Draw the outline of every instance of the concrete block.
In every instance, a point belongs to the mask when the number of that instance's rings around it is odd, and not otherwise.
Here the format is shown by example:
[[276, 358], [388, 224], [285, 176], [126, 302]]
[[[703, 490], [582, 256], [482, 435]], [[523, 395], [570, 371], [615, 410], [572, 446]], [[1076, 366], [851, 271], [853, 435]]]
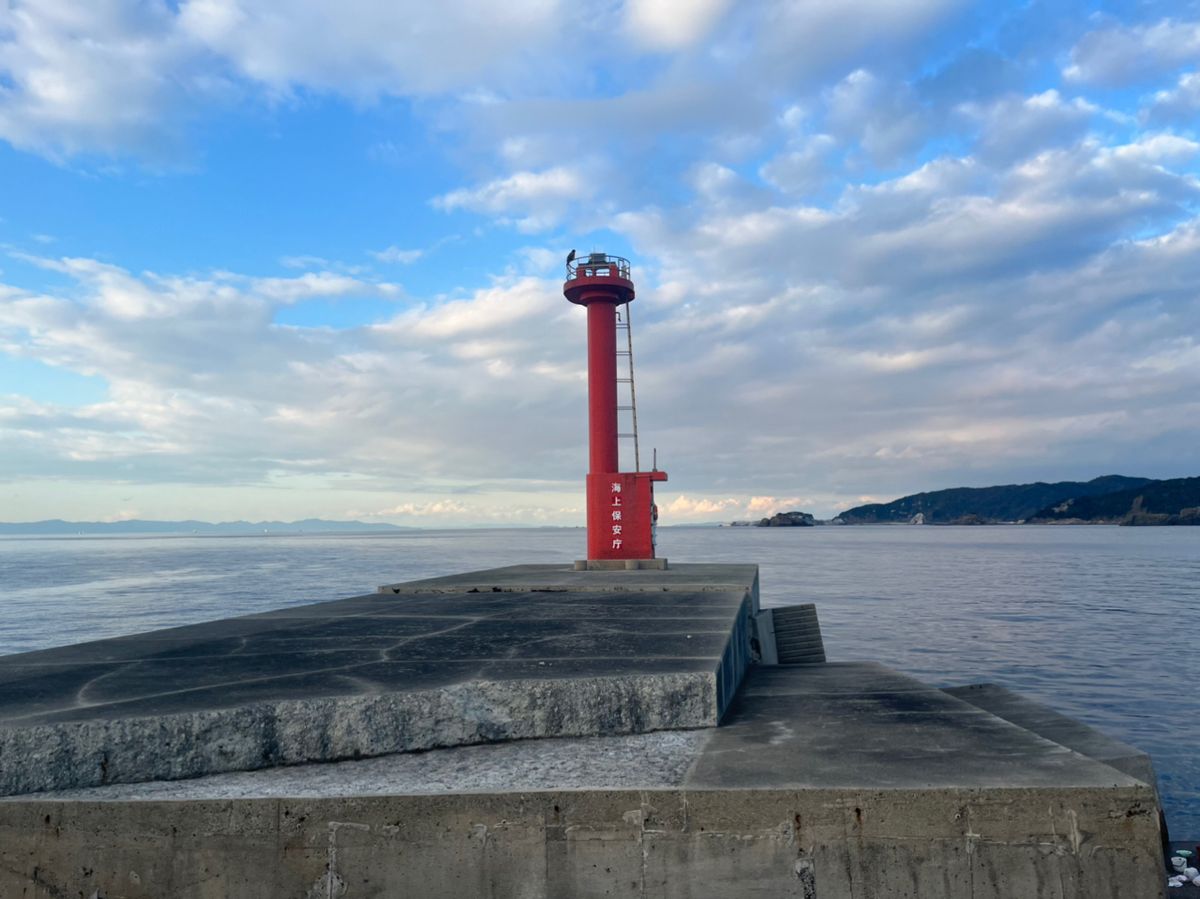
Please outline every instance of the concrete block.
[[563, 573], [555, 566], [526, 566], [436, 580], [421, 588], [399, 587], [392, 591], [241, 618], [0, 658], [0, 795], [118, 783], [188, 778], [215, 773], [528, 738], [636, 733], [713, 726], [720, 720], [750, 661], [748, 621], [758, 594], [756, 567], [690, 565], [667, 571], [584, 572], [558, 589], [553, 583]]

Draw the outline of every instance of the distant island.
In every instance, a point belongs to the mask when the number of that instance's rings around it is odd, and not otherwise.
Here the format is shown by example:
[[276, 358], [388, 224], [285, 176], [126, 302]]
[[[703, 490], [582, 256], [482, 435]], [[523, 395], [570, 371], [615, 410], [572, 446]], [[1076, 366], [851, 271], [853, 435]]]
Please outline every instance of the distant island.
[[274, 521], [247, 522], [241, 521], [214, 523], [190, 520], [184, 521], [130, 520], [110, 522], [74, 522], [54, 519], [34, 522], [12, 523], [0, 522], [0, 536], [45, 536], [168, 535], [224, 536], [247, 535], [280, 535], [310, 533], [368, 533], [402, 531], [411, 529], [389, 524], [311, 519], [290, 522]]
[[768, 527], [810, 527], [822, 522], [818, 522], [812, 514], [798, 511], [777, 513], [769, 518], [764, 518], [758, 521], [732, 521], [731, 526], [740, 527], [745, 526]]
[[782, 512], [756, 522], [732, 522], [734, 526], [780, 527], [791, 526], [885, 524], [957, 525], [1019, 524], [1116, 524], [1130, 526], [1163, 525], [1200, 525], [1200, 477], [1164, 480], [1110, 475], [1083, 482], [1038, 483], [974, 488], [960, 487], [909, 495], [887, 503], [868, 504], [845, 510], [829, 521], [818, 520], [811, 514], [798, 511]]

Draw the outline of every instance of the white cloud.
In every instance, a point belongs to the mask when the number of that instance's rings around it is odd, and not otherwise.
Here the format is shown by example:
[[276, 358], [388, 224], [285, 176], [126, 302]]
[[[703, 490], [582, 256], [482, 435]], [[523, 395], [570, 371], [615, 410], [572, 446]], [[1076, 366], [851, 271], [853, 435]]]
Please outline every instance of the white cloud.
[[784, 511], [809, 511], [818, 504], [827, 505], [836, 504], [840, 498], [760, 495], [750, 496], [715, 496], [695, 494], [681, 494], [669, 500], [660, 501], [661, 519], [674, 523], [703, 522], [739, 520], [756, 520]]
[[[452, 111], [452, 120], [484, 145], [495, 148], [501, 169], [537, 172], [585, 159], [598, 161], [588, 181], [602, 186], [572, 208], [572, 221], [579, 231], [602, 226], [610, 205], [645, 203], [646, 196], [671, 196], [676, 172], [694, 171], [696, 164], [709, 163], [737, 170], [769, 156], [779, 159], [763, 173], [775, 187], [801, 193], [820, 177], [818, 160], [804, 157], [803, 135], [796, 134], [801, 108], [807, 109], [830, 78], [838, 79], [889, 54], [900, 54], [956, 11], [960, 0], [813, 2], [772, 1], [729, 5], [707, 37], [679, 45], [667, 58], [647, 63], [641, 41], [619, 41], [597, 29], [588, 47], [573, 47], [572, 69], [576, 72], [602, 68], [616, 76], [600, 85], [559, 77], [550, 91], [490, 93], [487, 101]], [[876, 90], [838, 118], [837, 138], [861, 143], [867, 157], [892, 165], [928, 139], [928, 113], [905, 80], [883, 70], [875, 75]], [[626, 7], [627, 14], [651, 10], [665, 11], [683, 4], [656, 3]], [[788, 156], [772, 144], [779, 135], [775, 127], [789, 130]], [[691, 28], [694, 3], [673, 27]], [[537, 216], [522, 221], [530, 229], [543, 223]], [[672, 159], [665, 170], [660, 168], [664, 152]]]
[[1200, 72], [1189, 72], [1180, 76], [1177, 83], [1173, 88], [1156, 92], [1149, 106], [1142, 113], [1144, 118], [1153, 122], [1177, 122], [1186, 125], [1195, 121], [1200, 114]]
[[747, 514], [755, 516], [767, 517], [781, 511], [802, 511], [811, 505], [811, 500], [799, 497], [777, 497], [769, 496], [753, 496], [745, 506]]
[[129, 3], [113, 0], [79, 3], [68, 0], [39, 0], [5, 5], [0, 11], [0, 137], [20, 148], [66, 157], [81, 152], [120, 153], [132, 145], [162, 150], [174, 136], [174, 118], [169, 112], [176, 104], [192, 105], [215, 86], [199, 77], [195, 69], [195, 49], [176, 33], [172, 13], [157, 3]]
[[1183, 163], [1195, 157], [1200, 150], [1200, 143], [1170, 133], [1147, 133], [1130, 143], [1103, 149], [1100, 157], [1140, 165], [1158, 166], [1162, 164]]
[[[382, 4], [369, 0], [296, 0], [283, 10], [257, 0], [184, 0], [180, 3], [105, 0], [83, 5], [62, 0], [17, 0], [0, 12], [0, 137], [20, 147], [63, 158], [92, 152], [148, 155], [169, 159], [182, 155], [189, 123], [218, 107], [249, 100], [303, 102], [309, 92], [327, 93], [363, 104], [385, 97], [432, 97], [447, 101], [447, 117], [470, 129], [495, 130], [495, 146], [513, 169], [551, 169], [587, 149], [587, 132], [612, 134], [615, 127], [640, 140], [681, 128], [707, 132], [717, 128], [723, 147], [752, 147], [781, 85], [812, 84], [881, 45], [898, 46], [922, 34], [958, 5], [959, 0], [829, 2], [732, 4], [727, 0], [631, 0], [620, 6], [595, 0], [565, 6], [560, 0], [517, 0], [501, 5], [480, 0], [451, 0], [438, 4]], [[616, 72], [615, 90], [597, 97], [591, 72], [604, 65]], [[394, 140], [382, 139], [368, 151], [377, 159], [403, 157]], [[667, 66], [647, 79], [640, 75], [647, 52], [666, 56]], [[883, 146], [901, 139], [875, 124], [870, 140]], [[565, 155], [565, 143], [580, 142]]]
[[830, 91], [827, 100], [827, 125], [830, 132], [846, 141], [857, 142], [876, 163], [889, 165], [921, 145], [928, 136], [929, 124], [926, 111], [922, 108], [914, 91], [904, 82], [897, 83], [880, 78], [865, 69], [857, 69], [849, 74]]
[[734, 498], [713, 499], [702, 497], [691, 497], [685, 494], [680, 494], [665, 504], [664, 509], [665, 513], [674, 519], [695, 519], [703, 517], [724, 516], [731, 510], [741, 506], [741, 502]]
[[860, 59], [866, 49], [877, 45], [900, 46], [961, 6], [960, 0], [815, 0], [799, 3], [788, 0], [766, 0], [766, 2], [744, 5], [746, 16], [753, 24], [758, 52], [767, 71], [784, 71], [794, 74], [828, 71], [851, 60]]
[[381, 262], [392, 264], [410, 264], [420, 259], [425, 255], [426, 251], [422, 249], [404, 249], [394, 245], [379, 251], [373, 251], [369, 254]]
[[326, 271], [310, 272], [291, 278], [264, 278], [254, 279], [250, 282], [252, 291], [266, 298], [290, 304], [317, 297], [339, 297], [358, 292], [387, 296], [392, 295], [398, 290], [396, 286], [386, 282], [368, 283], [352, 277]]
[[[310, 299], [355, 294], [390, 296], [389, 285], [312, 272], [289, 279], [260, 279], [225, 273], [203, 278], [133, 273], [91, 260], [70, 259], [48, 262], [71, 281], [60, 293], [36, 295], [11, 287], [11, 298], [0, 306], [0, 350], [104, 379], [108, 398], [67, 411], [48, 404], [24, 404], [0, 452], [10, 476], [60, 473], [99, 478], [122, 478], [133, 466], [142, 482], [261, 483], [273, 473], [333, 477], [348, 473], [399, 484], [486, 471], [489, 477], [541, 477], [576, 470], [555, 456], [581, 423], [572, 410], [584, 392], [583, 322], [553, 282], [518, 279], [462, 298], [412, 308], [374, 326], [333, 331], [272, 323], [277, 310]], [[513, 409], [527, 404], [529, 416], [547, 415], [536, 434], [513, 426]]]
[[279, 261], [281, 266], [291, 269], [303, 269], [316, 267], [327, 268], [331, 265], [330, 261], [323, 257], [311, 255], [295, 255], [282, 257]]
[[712, 200], [724, 195], [738, 186], [740, 179], [736, 172], [726, 166], [713, 162], [706, 162], [698, 165], [692, 170], [690, 179], [695, 190]]
[[635, 39], [653, 47], [668, 49], [675, 49], [692, 44], [707, 34], [718, 19], [730, 5], [730, 0], [651, 0], [626, 0], [624, 12], [626, 27]]
[[467, 517], [472, 510], [467, 504], [454, 500], [439, 500], [422, 503], [408, 502], [371, 512], [349, 511], [345, 517], [352, 519], [361, 518], [379, 518], [386, 519], [409, 518], [456, 518], [461, 519]]
[[142, 517], [142, 513], [138, 509], [132, 508], [124, 508], [114, 513], [101, 517], [99, 520], [107, 522], [119, 522], [123, 521], [136, 520]]
[[247, 0], [185, 0], [179, 12], [179, 30], [226, 60], [244, 77], [281, 93], [302, 86], [368, 98], [383, 94], [409, 95], [460, 89], [486, 82], [529, 49], [555, 33], [566, 12], [557, 0], [513, 0], [502, 5], [480, 0], [449, 0], [436, 4], [383, 4], [369, 0], [345, 0], [336, 4], [320, 0], [297, 0], [283, 9]]
[[836, 144], [830, 135], [818, 134], [800, 142], [798, 146], [772, 158], [760, 168], [760, 175], [769, 183], [785, 192], [802, 195], [815, 190], [828, 180], [833, 171], [828, 158]]
[[455, 499], [444, 499], [429, 501], [410, 501], [371, 511], [351, 510], [345, 512], [342, 517], [349, 519], [373, 519], [426, 527], [490, 524], [494, 525], [533, 524], [559, 524], [578, 521], [584, 513], [580, 505], [562, 504], [530, 504], [528, 496], [502, 494], [499, 500], [477, 498], [468, 502]]
[[1026, 97], [1009, 95], [984, 104], [974, 103], [961, 106], [961, 112], [978, 123], [981, 133], [977, 147], [978, 154], [986, 160], [1004, 163], [1032, 155], [1050, 146], [1072, 143], [1086, 134], [1091, 119], [1099, 112], [1098, 107], [1080, 98], [1066, 100], [1054, 89]]
[[493, 180], [477, 187], [459, 189], [435, 198], [433, 202], [435, 207], [447, 211], [462, 209], [494, 215], [507, 219], [518, 215], [517, 225], [524, 231], [536, 231], [552, 225], [564, 215], [569, 204], [591, 195], [593, 186], [578, 167], [558, 166], [540, 172], [524, 171]]
[[382, 4], [367, 0], [302, 0], [280, 8], [253, 0], [185, 0], [177, 6], [160, 1], [98, 0], [84, 4], [63, 0], [16, 0], [0, 9], [0, 137], [18, 147], [61, 158], [96, 152], [112, 155], [135, 153], [168, 160], [182, 155], [184, 127], [206, 107], [253, 93], [276, 99], [305, 88], [368, 101], [383, 95], [414, 96], [450, 93], [505, 80], [522, 83], [544, 69], [546, 54], [568, 20], [559, 0], [514, 0], [501, 6], [480, 0], [451, 0], [437, 4]]
[[[1200, 262], [1186, 258], [1197, 229], [1191, 213], [1200, 187], [1188, 172], [1197, 147], [1175, 134], [1146, 134], [1109, 147], [1096, 140], [1056, 137], [1069, 143], [1014, 162], [946, 156], [881, 184], [849, 188], [829, 209], [777, 204], [737, 210], [701, 196], [685, 209], [655, 208], [619, 216], [615, 226], [662, 271], [658, 319], [641, 327], [640, 359], [655, 358], [664, 369], [644, 391], [654, 406], [674, 490], [703, 499], [705, 481], [742, 489], [758, 484], [783, 503], [797, 490], [812, 491], [822, 504], [835, 494], [910, 492], [914, 484], [993, 483], [1007, 476], [1080, 476], [1139, 464], [1173, 471], [1172, 454], [1184, 451], [1191, 398], [1183, 384], [1200, 385], [1192, 351], [1177, 340], [1200, 325], [1200, 302], [1190, 284]], [[1163, 236], [1129, 242], [1149, 222], [1157, 222]], [[706, 427], [690, 420], [702, 395]], [[1053, 96], [1038, 101], [1054, 108], [1073, 104]], [[1125, 455], [1140, 440], [1147, 452]], [[754, 476], [729, 478], [732, 469]]]
[[430, 307], [417, 308], [402, 314], [392, 322], [377, 327], [387, 331], [402, 331], [419, 338], [449, 339], [458, 340], [479, 335], [497, 335], [522, 323], [569, 314], [570, 307], [566, 306], [559, 290], [547, 290], [547, 281], [530, 278], [479, 290], [468, 298], [444, 301]]
[[1176, 72], [1180, 66], [1200, 62], [1200, 22], [1175, 20], [1168, 18], [1155, 23], [1128, 26], [1116, 25], [1088, 32], [1070, 52], [1070, 62], [1063, 74], [1069, 81], [1113, 87], [1143, 82], [1161, 74]]

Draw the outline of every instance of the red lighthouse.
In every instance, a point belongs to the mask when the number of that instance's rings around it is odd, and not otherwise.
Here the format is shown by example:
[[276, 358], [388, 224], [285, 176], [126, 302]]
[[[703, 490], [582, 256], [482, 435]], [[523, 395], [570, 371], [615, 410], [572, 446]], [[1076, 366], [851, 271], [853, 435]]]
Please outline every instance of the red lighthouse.
[[[667, 474], [660, 470], [624, 472], [619, 471], [618, 382], [622, 379], [630, 384], [630, 402], [626, 408], [633, 409], [631, 348], [623, 352], [617, 348], [618, 306], [630, 304], [635, 295], [628, 259], [593, 252], [577, 262], [568, 257], [564, 296], [570, 301], [587, 308], [588, 325], [589, 470], [586, 481], [587, 507], [587, 560], [576, 567], [597, 568], [666, 568], [666, 560], [655, 558], [655, 538], [657, 511], [653, 498], [653, 482], [667, 480]], [[618, 354], [630, 358], [629, 378], [618, 378]], [[621, 326], [628, 329], [628, 315]], [[633, 419], [636, 435], [636, 412]]]

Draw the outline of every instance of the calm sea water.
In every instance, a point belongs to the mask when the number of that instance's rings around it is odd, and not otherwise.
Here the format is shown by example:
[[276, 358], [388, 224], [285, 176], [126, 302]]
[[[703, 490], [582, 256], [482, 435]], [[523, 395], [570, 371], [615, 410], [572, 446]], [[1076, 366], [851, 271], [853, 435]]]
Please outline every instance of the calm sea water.
[[[881, 527], [798, 529], [664, 528], [660, 551], [673, 561], [730, 561], [760, 564], [764, 605], [816, 601], [830, 660], [876, 660], [940, 685], [988, 681], [1016, 689], [1152, 753], [1174, 837], [1200, 838], [1200, 651], [1196, 649], [1200, 602], [1200, 528], [1030, 527]], [[10, 538], [0, 540], [0, 655], [374, 591], [377, 584], [522, 562], [567, 563], [583, 554], [583, 530], [416, 531], [384, 536], [309, 536], [222, 538]]]

